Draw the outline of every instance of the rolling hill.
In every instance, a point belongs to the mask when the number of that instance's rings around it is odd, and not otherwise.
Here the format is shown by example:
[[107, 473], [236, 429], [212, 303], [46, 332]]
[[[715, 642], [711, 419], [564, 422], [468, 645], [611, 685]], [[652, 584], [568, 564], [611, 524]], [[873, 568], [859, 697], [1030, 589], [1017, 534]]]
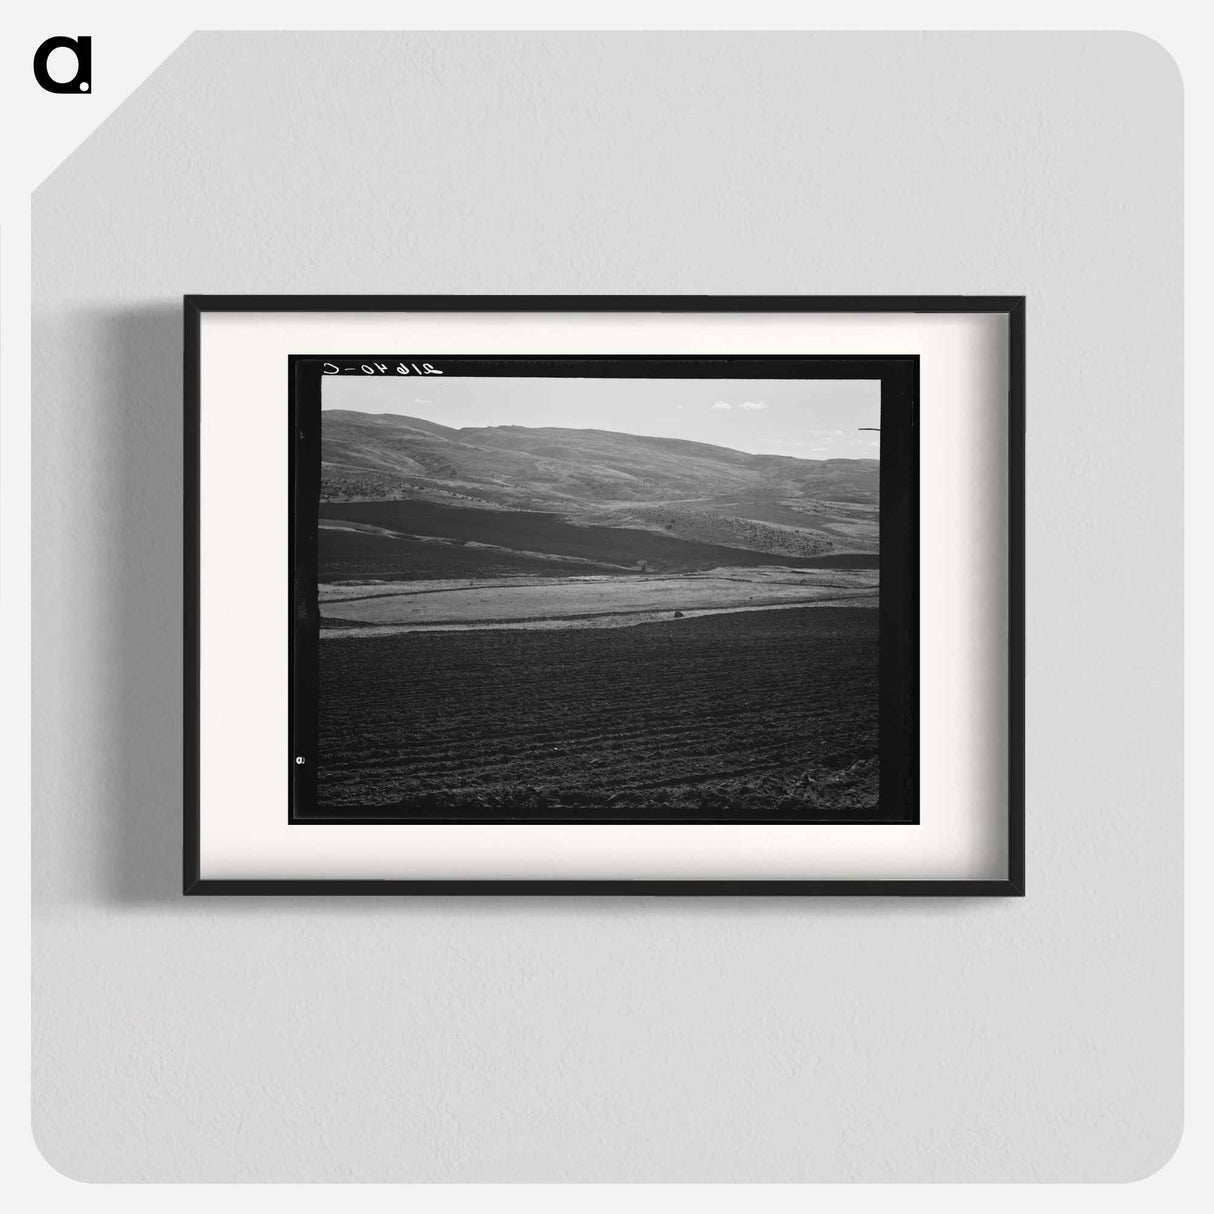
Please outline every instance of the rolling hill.
[[413, 417], [334, 410], [322, 414], [321, 568], [325, 579], [497, 576], [513, 573], [610, 572], [625, 568], [692, 570], [763, 563], [799, 567], [874, 567], [879, 545], [879, 460], [811, 460], [744, 452], [698, 442], [597, 430], [506, 426], [457, 429]]
[[503, 506], [518, 509], [565, 509], [623, 503], [738, 498], [749, 500], [816, 499], [871, 505], [877, 503], [879, 460], [812, 460], [744, 452], [692, 441], [593, 430], [507, 426], [457, 429], [406, 416], [335, 410], [323, 413], [322, 498], [328, 501], [409, 498]]

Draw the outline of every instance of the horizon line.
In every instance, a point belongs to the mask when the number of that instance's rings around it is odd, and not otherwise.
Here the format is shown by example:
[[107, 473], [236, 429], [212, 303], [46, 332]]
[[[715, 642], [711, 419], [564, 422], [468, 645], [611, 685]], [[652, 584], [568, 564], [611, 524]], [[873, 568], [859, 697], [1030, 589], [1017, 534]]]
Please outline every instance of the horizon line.
[[537, 431], [548, 430], [604, 434], [674, 443], [685, 443], [748, 456], [764, 456], [794, 460], [800, 462], [881, 462], [879, 456], [800, 456], [770, 451], [748, 451], [702, 440], [659, 435], [639, 434], [629, 431], [607, 430], [597, 427], [549, 426], [529, 426], [513, 423], [500, 423], [483, 425], [453, 426], [414, 415], [387, 410], [376, 411], [334, 407], [325, 408], [322, 404], [321, 414], [343, 413], [358, 416], [399, 418], [403, 420], [419, 422], [427, 426], [436, 426], [456, 434], [471, 431], [506, 429]]

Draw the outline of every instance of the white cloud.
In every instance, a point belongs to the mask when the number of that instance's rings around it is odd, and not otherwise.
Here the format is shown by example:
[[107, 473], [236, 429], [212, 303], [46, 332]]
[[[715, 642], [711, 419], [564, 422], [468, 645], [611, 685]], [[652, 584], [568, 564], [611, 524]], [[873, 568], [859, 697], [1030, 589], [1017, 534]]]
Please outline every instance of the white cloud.
[[411, 404], [428, 405], [433, 404], [433, 400], [422, 398], [412, 398]]
[[712, 405], [712, 408], [717, 410], [728, 411], [732, 409], [732, 405], [730, 403], [719, 400]]
[[769, 405], [764, 401], [742, 401], [738, 407], [743, 410], [750, 411], [759, 411], [767, 409]]

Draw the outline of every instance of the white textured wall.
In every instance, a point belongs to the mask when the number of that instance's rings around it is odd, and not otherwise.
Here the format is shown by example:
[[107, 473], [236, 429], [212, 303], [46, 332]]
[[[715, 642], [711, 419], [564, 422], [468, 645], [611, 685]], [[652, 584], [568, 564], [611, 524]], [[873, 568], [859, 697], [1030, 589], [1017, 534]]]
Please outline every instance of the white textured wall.
[[[74, 1177], [102, 1180], [1132, 1180], [1159, 1167], [1180, 1136], [1180, 78], [1158, 46], [1130, 35], [239, 35], [195, 35], [35, 193], [35, 441], [35, 1136], [50, 1162]], [[185, 292], [1022, 293], [1029, 294], [1029, 896], [1023, 900], [182, 900], [180, 896], [180, 295]]]

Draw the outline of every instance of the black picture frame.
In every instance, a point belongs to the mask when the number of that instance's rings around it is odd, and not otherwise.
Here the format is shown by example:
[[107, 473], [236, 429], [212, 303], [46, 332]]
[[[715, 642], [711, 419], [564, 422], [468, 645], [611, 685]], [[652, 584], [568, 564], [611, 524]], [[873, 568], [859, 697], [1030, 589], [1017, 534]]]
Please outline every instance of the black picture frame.
[[[404, 894], [555, 895], [1024, 896], [1024, 513], [1025, 299], [1021, 296], [740, 296], [189, 296], [184, 297], [185, 507], [184, 530], [184, 769], [183, 892], [190, 895], [399, 895]], [[633, 880], [216, 880], [200, 876], [199, 665], [199, 458], [201, 321], [206, 312], [301, 312], [491, 312], [768, 313], [791, 312], [882, 313], [987, 313], [1004, 315], [1008, 325], [1008, 668], [1007, 875], [1001, 880]], [[293, 359], [288, 380], [288, 417], [295, 397], [294, 378], [316, 355]], [[917, 616], [899, 622], [913, 648], [917, 643]], [[294, 644], [297, 621], [293, 604], [287, 628]], [[907, 505], [914, 518], [917, 495]], [[887, 577], [883, 545], [882, 578]]]

